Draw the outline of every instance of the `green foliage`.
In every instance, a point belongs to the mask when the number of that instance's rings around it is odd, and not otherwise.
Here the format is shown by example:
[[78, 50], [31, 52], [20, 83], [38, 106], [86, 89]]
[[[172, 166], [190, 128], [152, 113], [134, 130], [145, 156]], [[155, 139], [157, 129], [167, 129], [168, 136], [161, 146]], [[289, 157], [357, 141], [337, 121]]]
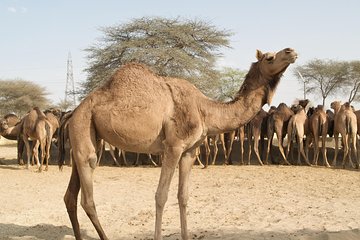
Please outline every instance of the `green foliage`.
[[34, 83], [28, 81], [18, 80], [0, 80], [0, 99], [1, 103], [0, 110], [1, 117], [8, 113], [13, 112], [19, 116], [21, 116], [28, 112], [32, 107], [38, 106], [41, 110], [47, 106], [48, 102], [45, 96], [47, 95], [45, 88], [41, 87]]
[[214, 90], [216, 91], [216, 98], [221, 101], [225, 101], [232, 100], [235, 95], [239, 90], [245, 78], [247, 72], [246, 71], [242, 71], [238, 69], [228, 67], [224, 67], [221, 71], [219, 80], [217, 85], [214, 86]]
[[232, 35], [229, 31], [219, 30], [208, 23], [197, 20], [188, 20], [182, 21], [178, 18], [170, 19], [156, 17], [152, 18], [144, 17], [143, 18], [135, 19], [128, 23], [110, 27], [105, 27], [101, 29], [104, 36], [98, 43], [86, 49], [88, 53], [89, 66], [86, 70], [88, 74], [88, 80], [82, 84], [82, 95], [85, 95], [107, 80], [112, 73], [119, 67], [129, 62], [136, 62], [143, 63], [149, 66], [159, 75], [183, 78], [192, 82], [198, 87], [205, 92], [214, 83], [220, 74], [215, 68], [215, 59], [222, 55], [217, 51], [222, 47], [229, 47], [228, 37]]

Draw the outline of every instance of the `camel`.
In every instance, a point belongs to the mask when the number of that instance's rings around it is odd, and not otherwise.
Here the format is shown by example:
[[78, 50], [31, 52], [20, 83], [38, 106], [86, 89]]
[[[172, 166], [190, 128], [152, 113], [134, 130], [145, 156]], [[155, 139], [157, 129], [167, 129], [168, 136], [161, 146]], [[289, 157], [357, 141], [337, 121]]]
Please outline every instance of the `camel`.
[[[187, 224], [187, 207], [189, 196], [189, 177], [191, 169], [196, 157], [196, 148], [203, 142], [207, 135], [214, 135], [234, 130], [252, 119], [266, 103], [270, 104], [277, 86], [283, 73], [291, 63], [295, 62], [297, 54], [293, 49], [287, 48], [275, 53], [263, 53], [258, 50], [256, 55], [258, 60], [252, 64], [242, 86], [234, 99], [227, 103], [220, 103], [205, 96], [192, 84], [185, 80], [167, 77], [161, 77], [156, 75], [144, 65], [133, 63], [127, 64], [118, 69], [110, 79], [101, 87], [89, 94], [74, 111], [69, 121], [69, 131], [74, 163], [68, 187], [64, 196], [64, 200], [76, 239], [81, 239], [80, 227], [77, 216], [77, 200], [78, 194], [81, 188], [81, 205], [96, 229], [100, 239], [108, 239], [99, 221], [93, 197], [93, 174], [96, 167], [97, 158], [96, 153], [96, 136], [103, 139], [111, 144], [127, 151], [158, 154], [163, 154], [160, 178], [155, 197], [156, 205], [156, 214], [154, 240], [162, 240], [162, 219], [171, 181], [177, 166], [179, 170], [178, 199], [180, 212], [181, 232], [182, 239], [186, 240], [190, 239]], [[63, 162], [60, 159], [59, 164], [60, 169]]]
[[288, 140], [286, 158], [288, 157], [292, 143], [295, 138], [298, 144], [298, 152], [297, 165], [301, 165], [301, 154], [304, 159], [307, 165], [311, 166], [307, 156], [304, 151], [303, 141], [304, 137], [307, 132], [308, 128], [308, 124], [307, 113], [305, 112], [305, 108], [299, 104], [299, 105], [296, 106], [295, 113], [296, 114], [292, 115], [289, 121], [287, 131]]
[[[51, 139], [54, 132], [51, 124], [46, 117], [44, 113], [40, 111], [39, 107], [35, 107], [21, 120], [21, 129], [20, 134], [25, 144], [27, 152], [27, 164], [26, 168], [29, 168], [30, 164], [30, 159], [31, 153], [30, 148], [29, 139], [36, 140], [36, 141], [33, 147], [32, 155], [32, 159], [36, 158], [35, 159], [37, 163], [39, 172], [43, 171], [42, 170], [43, 162], [46, 157], [46, 164], [45, 171], [49, 170], [48, 169], [48, 164], [50, 155], [50, 151]], [[38, 151], [39, 145], [41, 150], [40, 160], [39, 162]]]
[[24, 143], [21, 138], [18, 138], [19, 135], [21, 130], [21, 119], [14, 114], [10, 113], [10, 114], [5, 115], [0, 124], [0, 135], [10, 140], [17, 140], [17, 152], [18, 150], [17, 158], [19, 166], [24, 164], [22, 157], [22, 155], [24, 147]]
[[268, 160], [271, 148], [274, 132], [276, 133], [278, 141], [278, 147], [281, 154], [282, 158], [285, 163], [285, 164], [290, 165], [286, 158], [282, 144], [283, 144], [283, 140], [286, 134], [288, 123], [291, 117], [295, 113], [284, 103], [280, 103], [276, 109], [272, 113], [267, 120], [267, 137], [268, 139], [266, 157], [265, 161], [266, 163], [270, 162]]
[[0, 126], [0, 134], [7, 139], [12, 140], [17, 140], [17, 135], [19, 134], [12, 132], [14, 131], [8, 131], [7, 132], [8, 128], [13, 127], [19, 123], [20, 123], [21, 119], [16, 115], [12, 113], [5, 115], [1, 121]]
[[59, 162], [61, 158], [63, 162], [63, 164], [65, 163], [64, 158], [65, 160], [65, 144], [68, 143], [70, 155], [69, 153], [69, 166], [72, 166], [72, 151], [71, 144], [69, 140], [69, 130], [68, 123], [69, 125], [69, 120], [72, 114], [72, 111], [69, 111], [61, 115], [60, 121], [60, 125], [58, 133], [58, 160]]
[[346, 157], [349, 157], [350, 164], [354, 167], [353, 163], [351, 159], [351, 150], [349, 154], [349, 144], [351, 143], [355, 154], [356, 162], [357, 160], [356, 168], [359, 168], [359, 162], [357, 154], [356, 142], [357, 138], [357, 121], [356, 116], [351, 107], [349, 103], [346, 103], [342, 105], [340, 101], [333, 101], [330, 106], [334, 111], [335, 116], [334, 121], [334, 129], [335, 147], [335, 151], [334, 158], [332, 164], [335, 168], [338, 152], [338, 135], [341, 133], [344, 152], [343, 156], [342, 167], [345, 169]]
[[269, 115], [269, 113], [262, 109], [261, 109], [259, 113], [249, 122], [248, 127], [247, 138], [249, 142], [248, 161], [248, 165], [250, 165], [251, 156], [252, 150], [252, 138], [254, 139], [253, 148], [258, 161], [260, 165], [263, 165], [259, 152], [259, 141], [261, 138], [262, 142], [264, 141], [264, 137], [266, 124], [266, 120]]
[[319, 152], [319, 135], [321, 138], [321, 144], [322, 142], [321, 148], [324, 164], [326, 167], [330, 167], [327, 157], [326, 152], [326, 140], [328, 132], [329, 124], [329, 118], [328, 118], [323, 106], [322, 105], [318, 105], [315, 110], [315, 111], [309, 118], [309, 133], [306, 140], [307, 150], [311, 140], [313, 139], [314, 146], [314, 150], [313, 165], [317, 165], [318, 164]]

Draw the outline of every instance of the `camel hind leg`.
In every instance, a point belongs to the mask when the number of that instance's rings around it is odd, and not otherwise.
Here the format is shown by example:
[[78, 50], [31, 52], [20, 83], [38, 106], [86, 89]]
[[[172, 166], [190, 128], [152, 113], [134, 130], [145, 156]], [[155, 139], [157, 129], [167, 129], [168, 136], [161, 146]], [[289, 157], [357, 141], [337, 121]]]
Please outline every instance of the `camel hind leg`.
[[80, 181], [78, 173], [75, 162], [72, 165], [72, 171], [71, 176], [66, 193], [65, 192], [64, 200], [70, 220], [73, 228], [74, 234], [76, 239], [81, 239], [80, 230], [79, 224], [77, 216], [77, 201], [78, 195], [80, 188]]
[[108, 239], [103, 229], [102, 228], [97, 214], [93, 197], [93, 173], [97, 163], [96, 144], [95, 130], [93, 125], [90, 127], [90, 131], [87, 136], [75, 134], [78, 132], [83, 132], [80, 126], [76, 124], [76, 119], [74, 119], [73, 125], [70, 125], [70, 140], [72, 144], [73, 156], [74, 161], [72, 175], [69, 184], [69, 186], [64, 198], [69, 214], [69, 215], [73, 228], [76, 239], [81, 239], [77, 216], [76, 207], [72, 206], [76, 204], [77, 197], [79, 190], [79, 185], [80, 183], [81, 195], [81, 205], [93, 224], [101, 240], [102, 239]]

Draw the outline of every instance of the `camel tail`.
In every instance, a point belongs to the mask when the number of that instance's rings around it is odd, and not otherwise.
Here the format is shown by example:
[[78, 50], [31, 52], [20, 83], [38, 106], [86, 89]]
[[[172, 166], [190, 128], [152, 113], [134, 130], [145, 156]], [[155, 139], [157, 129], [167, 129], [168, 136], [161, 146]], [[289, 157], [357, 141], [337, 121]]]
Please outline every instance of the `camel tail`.
[[59, 128], [58, 135], [58, 162], [59, 170], [62, 170], [64, 162], [65, 156], [65, 149], [66, 133], [67, 129], [66, 129], [68, 122], [72, 115], [72, 112], [71, 114], [65, 115], [61, 121], [61, 124]]
[[321, 117], [319, 115], [318, 120], [318, 135], [322, 136], [323, 132], [323, 128], [322, 130], [323, 126], [323, 125], [321, 121]]
[[289, 136], [289, 141], [294, 141], [297, 135], [297, 127], [295, 121], [294, 123], [293, 121], [292, 126], [291, 136]]

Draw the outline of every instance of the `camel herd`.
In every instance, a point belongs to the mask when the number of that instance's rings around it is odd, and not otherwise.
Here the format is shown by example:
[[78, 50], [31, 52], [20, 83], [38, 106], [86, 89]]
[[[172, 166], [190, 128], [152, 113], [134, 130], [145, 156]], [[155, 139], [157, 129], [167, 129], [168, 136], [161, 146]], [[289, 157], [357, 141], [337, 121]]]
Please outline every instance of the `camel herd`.
[[[162, 240], [162, 218], [169, 188], [175, 169], [179, 169], [178, 199], [180, 211], [181, 233], [182, 239], [189, 239], [187, 224], [187, 215], [186, 211], [189, 194], [188, 186], [190, 171], [199, 153], [199, 147], [204, 144], [206, 151], [205, 167], [209, 166], [210, 148], [211, 142], [216, 149], [211, 163], [215, 163], [217, 151], [217, 140], [221, 140], [225, 155], [225, 164], [231, 164], [230, 154], [234, 136], [238, 135], [241, 146], [240, 163], [244, 164], [244, 141], [246, 135], [248, 140], [254, 139], [252, 148], [248, 152], [248, 164], [253, 150], [260, 165], [270, 164], [272, 156], [271, 149], [274, 133], [277, 137], [279, 150], [284, 164], [290, 164], [288, 160], [294, 144], [298, 144], [297, 164], [301, 164], [301, 157], [307, 165], [317, 165], [320, 147], [325, 166], [330, 167], [326, 154], [325, 139], [333, 134], [336, 142], [335, 156], [331, 164], [335, 165], [338, 152], [338, 137], [341, 133], [344, 152], [342, 164], [344, 168], [346, 159], [355, 167], [359, 167], [358, 157], [354, 165], [350, 155], [357, 155], [356, 143], [360, 113], [354, 111], [348, 103], [333, 102], [331, 106], [334, 110], [334, 114], [325, 112], [322, 106], [311, 108], [308, 100], [304, 100], [290, 107], [283, 103], [276, 107], [272, 107], [266, 112], [261, 108], [266, 104], [270, 104], [281, 77], [289, 65], [295, 62], [297, 54], [292, 48], [286, 48], [276, 53], [256, 51], [257, 62], [253, 63], [238, 93], [232, 101], [225, 103], [214, 101], [205, 96], [189, 82], [181, 79], [157, 76], [144, 65], [131, 63], [122, 67], [101, 87], [89, 94], [74, 111], [63, 114], [53, 109], [44, 113], [37, 108], [32, 109], [22, 120], [11, 114], [4, 117], [0, 125], [1, 135], [10, 139], [18, 139], [19, 164], [23, 163], [21, 158], [23, 146], [27, 151], [27, 168], [35, 160], [41, 172], [44, 159], [49, 162], [51, 142], [56, 141], [59, 152], [59, 165], [61, 169], [65, 159], [65, 145], [69, 144], [72, 167], [72, 173], [64, 199], [76, 239], [81, 239], [80, 227], [77, 216], [77, 198], [81, 188], [81, 205], [93, 224], [101, 239], [108, 239], [98, 218], [93, 197], [93, 171], [99, 164], [104, 141], [121, 149], [124, 158], [125, 151], [161, 155], [161, 173], [155, 199], [156, 203], [155, 240]], [[315, 150], [312, 164], [308, 158], [311, 144]], [[283, 142], [285, 135], [289, 136], [287, 146], [284, 151]], [[28, 139], [36, 140], [31, 151]], [[263, 146], [264, 154], [259, 153], [259, 140]], [[225, 149], [225, 138], [231, 143]], [[118, 165], [117, 158], [113, 156], [114, 162]], [[40, 146], [41, 154], [39, 159], [38, 152]], [[268, 140], [265, 148], [264, 139]], [[319, 148], [319, 137], [322, 144]]]

